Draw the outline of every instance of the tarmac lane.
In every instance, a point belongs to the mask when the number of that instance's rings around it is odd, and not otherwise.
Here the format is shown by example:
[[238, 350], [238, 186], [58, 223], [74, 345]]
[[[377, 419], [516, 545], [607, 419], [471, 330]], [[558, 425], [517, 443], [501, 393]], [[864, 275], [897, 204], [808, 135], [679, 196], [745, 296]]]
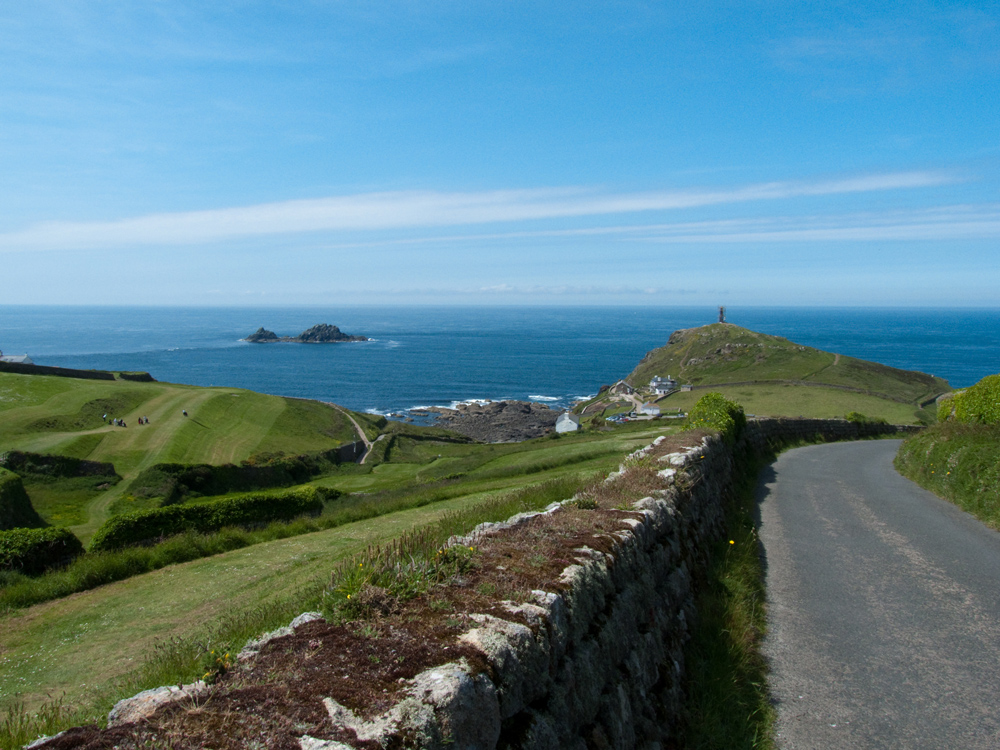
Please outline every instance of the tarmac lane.
[[816, 748], [1000, 748], [1000, 535], [962, 511], [897, 474], [891, 463], [901, 441], [881, 440], [808, 446], [783, 453], [762, 475], [758, 484], [759, 534], [765, 563], [769, 625], [764, 647], [771, 669], [769, 684], [778, 713], [777, 740], [781, 750]]

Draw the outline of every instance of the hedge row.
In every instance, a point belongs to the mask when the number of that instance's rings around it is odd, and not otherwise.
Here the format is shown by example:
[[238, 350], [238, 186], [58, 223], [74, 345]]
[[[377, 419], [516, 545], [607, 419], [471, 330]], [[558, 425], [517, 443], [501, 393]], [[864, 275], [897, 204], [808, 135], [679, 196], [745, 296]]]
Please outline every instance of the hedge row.
[[742, 406], [715, 392], [710, 392], [701, 397], [688, 414], [688, 427], [693, 428], [704, 428], [718, 430], [725, 442], [732, 444], [737, 439], [746, 425], [746, 417]]
[[25, 490], [20, 476], [0, 467], [0, 530], [27, 527], [40, 527], [45, 526], [45, 522], [40, 518], [33, 507]]
[[0, 454], [0, 466], [22, 475], [33, 474], [64, 478], [95, 476], [117, 477], [115, 466], [111, 463], [94, 461], [59, 455], [41, 454], [14, 450]]
[[250, 494], [209, 502], [175, 505], [151, 510], [126, 513], [111, 518], [98, 529], [90, 543], [90, 551], [107, 551], [145, 543], [188, 531], [207, 533], [229, 526], [251, 527], [265, 525], [274, 521], [286, 521], [305, 514], [318, 515], [322, 510], [324, 500], [338, 493], [320, 488], [307, 487], [280, 494]]
[[968, 424], [995, 425], [1000, 424], [1000, 374], [987, 376], [969, 388], [954, 394], [948, 399], [942, 399], [939, 406], [938, 417], [942, 422], [951, 419], [958, 422]]
[[114, 374], [110, 372], [94, 370], [85, 370], [9, 362], [0, 362], [0, 372], [6, 372], [30, 375], [45, 375], [97, 380], [115, 380]]
[[66, 565], [83, 552], [83, 546], [77, 537], [65, 528], [48, 527], [39, 529], [17, 528], [0, 532], [0, 570], [14, 570], [30, 575], [39, 574], [50, 568]]
[[137, 371], [123, 371], [118, 373], [118, 378], [122, 380], [140, 382], [156, 382], [149, 372]]
[[239, 465], [180, 464], [168, 463], [154, 465], [141, 472], [129, 485], [127, 493], [139, 498], [163, 498], [161, 505], [170, 505], [194, 498], [228, 494], [234, 492], [251, 492], [271, 488], [288, 487], [305, 483], [316, 477], [330, 472], [339, 464], [342, 447], [322, 452], [291, 456], [265, 454], [253, 457]]

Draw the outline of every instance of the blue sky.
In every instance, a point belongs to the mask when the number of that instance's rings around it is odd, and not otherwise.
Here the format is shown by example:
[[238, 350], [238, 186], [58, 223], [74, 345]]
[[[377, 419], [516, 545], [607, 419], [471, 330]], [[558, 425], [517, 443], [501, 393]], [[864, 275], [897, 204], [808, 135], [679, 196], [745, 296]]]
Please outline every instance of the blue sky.
[[0, 15], [0, 304], [315, 305], [350, 303], [853, 305], [1000, 306], [1000, 11], [993, 3], [938, 3], [664, 2], [194, 2], [5, 2]]

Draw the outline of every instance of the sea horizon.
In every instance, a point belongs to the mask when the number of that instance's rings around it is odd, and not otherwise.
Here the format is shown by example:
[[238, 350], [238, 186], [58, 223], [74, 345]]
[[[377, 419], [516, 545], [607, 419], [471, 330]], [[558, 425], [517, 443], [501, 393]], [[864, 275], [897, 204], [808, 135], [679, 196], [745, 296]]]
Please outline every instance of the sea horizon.
[[[265, 393], [331, 401], [359, 411], [404, 415], [417, 406], [447, 406], [475, 400], [535, 400], [561, 409], [630, 373], [646, 352], [664, 345], [674, 330], [714, 323], [718, 318], [718, 306], [586, 305], [367, 305], [327, 306], [0, 305], [0, 350], [7, 354], [27, 354], [38, 364], [86, 369], [145, 370], [158, 380], [205, 386], [241, 387]], [[727, 322], [824, 350], [943, 377], [954, 387], [964, 387], [1000, 370], [1000, 316], [995, 308], [963, 307], [727, 306]], [[339, 326], [344, 333], [371, 336], [372, 342], [319, 345], [293, 344], [250, 344], [240, 340], [262, 326], [281, 335], [295, 335], [320, 322]]]

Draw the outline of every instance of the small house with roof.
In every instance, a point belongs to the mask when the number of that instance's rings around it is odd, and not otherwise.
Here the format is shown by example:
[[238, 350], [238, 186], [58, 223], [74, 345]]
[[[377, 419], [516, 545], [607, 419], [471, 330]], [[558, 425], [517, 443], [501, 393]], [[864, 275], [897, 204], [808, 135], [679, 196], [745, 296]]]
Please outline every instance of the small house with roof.
[[658, 395], [665, 395], [677, 390], [678, 384], [676, 380], [667, 375], [666, 377], [654, 376], [651, 380], [649, 384], [650, 391]]
[[565, 412], [558, 417], [555, 424], [555, 431], [558, 433], [564, 433], [578, 430], [580, 427], [580, 417], [570, 412]]
[[0, 350], [0, 362], [4, 362], [18, 364], [24, 364], [29, 365], [34, 364], [27, 354], [21, 355], [4, 355]]
[[649, 402], [648, 402], [641, 405], [638, 409], [638, 413], [641, 414], [651, 416], [660, 416], [661, 412], [659, 405]]
[[624, 380], [619, 380], [609, 388], [610, 393], [621, 395], [630, 395], [634, 393], [635, 389]]

